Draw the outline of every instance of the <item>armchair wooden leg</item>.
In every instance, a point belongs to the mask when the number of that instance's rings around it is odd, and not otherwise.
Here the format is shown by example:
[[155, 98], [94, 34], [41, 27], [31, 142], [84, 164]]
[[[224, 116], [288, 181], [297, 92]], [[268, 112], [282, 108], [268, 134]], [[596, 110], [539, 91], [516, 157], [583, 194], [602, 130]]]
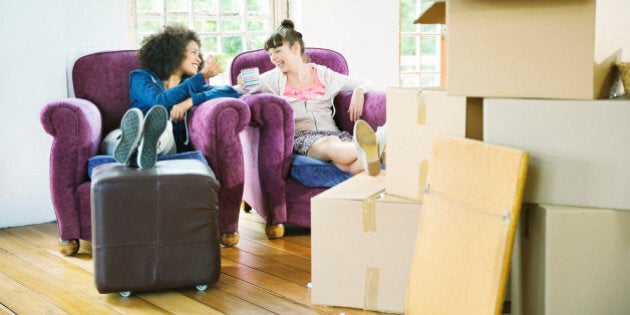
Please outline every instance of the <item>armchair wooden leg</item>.
[[60, 239], [58, 243], [58, 245], [60, 253], [66, 256], [71, 256], [75, 255], [78, 251], [80, 246], [79, 240], [77, 239], [70, 239], [66, 240]]
[[247, 202], [243, 201], [242, 200], [242, 204], [241, 206], [244, 212], [249, 213], [251, 212], [252, 208]]
[[234, 233], [224, 233], [220, 235], [220, 242], [223, 246], [228, 247], [233, 247], [239, 242], [240, 238], [238, 231]]
[[267, 224], [265, 228], [265, 232], [266, 234], [269, 239], [274, 239], [283, 237], [285, 231], [284, 229], [284, 225], [281, 223], [277, 224]]

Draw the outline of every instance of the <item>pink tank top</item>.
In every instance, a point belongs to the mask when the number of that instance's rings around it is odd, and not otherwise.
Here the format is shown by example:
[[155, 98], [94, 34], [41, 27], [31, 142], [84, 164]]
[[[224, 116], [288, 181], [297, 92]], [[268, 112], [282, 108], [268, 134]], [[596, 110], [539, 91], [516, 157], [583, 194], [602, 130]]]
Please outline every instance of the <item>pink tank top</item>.
[[317, 71], [313, 66], [312, 70], [314, 73], [316, 78], [316, 82], [311, 86], [304, 88], [297, 88], [291, 85], [287, 81], [283, 95], [287, 97], [298, 98], [304, 101], [325, 95], [325, 86], [322, 84], [317, 75]]

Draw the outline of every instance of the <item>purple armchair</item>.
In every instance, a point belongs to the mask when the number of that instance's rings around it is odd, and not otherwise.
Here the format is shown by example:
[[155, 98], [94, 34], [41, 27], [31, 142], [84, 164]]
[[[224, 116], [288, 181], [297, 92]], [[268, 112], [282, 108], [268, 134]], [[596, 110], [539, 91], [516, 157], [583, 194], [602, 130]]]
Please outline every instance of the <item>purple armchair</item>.
[[[282, 97], [269, 94], [254, 94], [241, 97], [249, 106], [251, 113], [251, 123], [240, 133], [245, 163], [245, 182], [243, 200], [266, 220], [266, 233], [269, 238], [276, 238], [284, 236], [284, 223], [310, 228], [310, 199], [327, 189], [319, 187], [315, 188], [305, 186], [290, 176], [293, 148], [294, 125], [291, 107]], [[234, 85], [241, 69], [257, 66], [262, 74], [274, 67], [267, 52], [262, 49], [243, 53], [235, 57], [230, 67], [230, 79]], [[365, 95], [364, 111], [362, 119], [366, 121], [375, 129], [385, 123], [385, 112], [386, 98], [384, 92], [370, 92]], [[313, 63], [324, 65], [342, 74], [349, 74], [346, 59], [339, 53], [328, 49], [314, 48], [306, 48], [306, 54]], [[349, 118], [348, 109], [352, 92], [342, 92], [335, 99], [336, 112], [335, 121], [340, 129], [352, 133], [354, 124]]]
[[[40, 115], [41, 122], [46, 132], [53, 136], [50, 158], [50, 186], [53, 205], [57, 216], [61, 252], [66, 255], [73, 255], [78, 251], [79, 239], [91, 241], [91, 226], [90, 181], [87, 174], [87, 163], [90, 158], [97, 155], [102, 137], [119, 126], [123, 114], [130, 108], [129, 91], [129, 71], [139, 68], [136, 50], [127, 50], [95, 53], [78, 59], [73, 68], [72, 77], [76, 98], [69, 98], [52, 101], [43, 108]], [[219, 197], [219, 225], [222, 244], [232, 246], [238, 242], [238, 218], [242, 197], [244, 178], [243, 157], [239, 134], [250, 121], [250, 111], [242, 100], [230, 98], [218, 98], [206, 102], [193, 109], [189, 116], [189, 133], [194, 149], [202, 152], [215, 174], [220, 184]]]

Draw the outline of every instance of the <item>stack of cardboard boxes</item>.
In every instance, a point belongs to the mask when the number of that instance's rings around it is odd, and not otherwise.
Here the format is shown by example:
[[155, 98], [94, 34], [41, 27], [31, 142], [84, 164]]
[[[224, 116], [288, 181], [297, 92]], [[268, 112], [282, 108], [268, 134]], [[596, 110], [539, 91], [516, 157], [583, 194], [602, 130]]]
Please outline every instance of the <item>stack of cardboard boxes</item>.
[[530, 161], [523, 200], [525, 204], [515, 245], [511, 282], [512, 314], [626, 314], [630, 307], [630, 172], [630, 100], [606, 100], [616, 80], [613, 64], [622, 58], [621, 47], [630, 45], [629, 1], [593, 0], [568, 1], [564, 0], [535, 1], [527, 0], [447, 0], [445, 10], [448, 33], [446, 37], [446, 90], [389, 88], [387, 92], [387, 173], [377, 177], [359, 175], [312, 199], [312, 303], [336, 305], [400, 313], [404, 310], [406, 292], [433, 139], [437, 133], [464, 137], [529, 151]]
[[434, 138], [439, 134], [461, 137], [469, 135], [481, 137], [481, 98], [449, 97], [444, 90], [425, 90], [398, 88], [392, 88], [387, 90], [387, 169], [377, 177], [360, 174], [311, 199], [312, 303], [350, 307], [396, 313], [402, 313], [404, 309], [423, 198]]
[[621, 49], [630, 43], [630, 21], [625, 14], [630, 11], [630, 2], [597, 0], [567, 1], [506, 1], [463, 0], [447, 2], [446, 19], [448, 27], [447, 46], [447, 90], [449, 94], [483, 97], [484, 141], [526, 150], [530, 155], [529, 172], [523, 200], [527, 205], [523, 214], [512, 273], [512, 314], [624, 314], [630, 310], [630, 250], [630, 169], [628, 165], [630, 153], [630, 100], [607, 100], [616, 79], [614, 63], [622, 58]]

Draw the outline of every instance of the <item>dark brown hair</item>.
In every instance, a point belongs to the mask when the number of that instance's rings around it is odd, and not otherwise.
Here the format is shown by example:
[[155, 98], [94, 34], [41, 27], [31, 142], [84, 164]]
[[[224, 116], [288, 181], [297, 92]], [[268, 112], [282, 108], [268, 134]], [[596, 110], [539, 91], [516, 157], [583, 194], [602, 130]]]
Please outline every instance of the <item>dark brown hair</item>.
[[294, 43], [299, 43], [301, 55], [304, 56], [305, 52], [305, 48], [301, 33], [295, 30], [294, 23], [290, 20], [286, 19], [282, 21], [281, 26], [272, 33], [265, 43], [264, 48], [266, 50], [282, 46], [285, 42], [289, 44], [289, 46], [293, 46]]
[[[142, 46], [139, 51], [138, 58], [142, 68], [152, 71], [162, 80], [166, 80], [179, 66], [185, 57], [186, 49], [187, 45], [192, 41], [197, 43], [201, 48], [201, 43], [197, 34], [183, 26], [179, 25], [167, 25], [162, 32], [153, 34], [145, 38], [142, 42]], [[200, 58], [203, 59], [200, 52]]]

